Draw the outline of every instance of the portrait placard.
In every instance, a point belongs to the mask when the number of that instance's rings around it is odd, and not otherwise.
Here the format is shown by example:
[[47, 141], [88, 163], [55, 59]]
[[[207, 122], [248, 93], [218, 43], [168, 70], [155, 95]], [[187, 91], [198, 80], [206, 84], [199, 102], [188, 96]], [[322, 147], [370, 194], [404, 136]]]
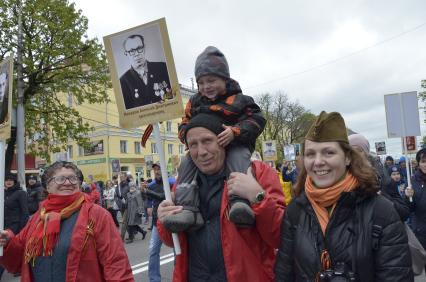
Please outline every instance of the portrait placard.
[[119, 173], [121, 171], [120, 160], [118, 159], [113, 159], [111, 160], [112, 172], [115, 173]]
[[[416, 153], [417, 151], [417, 143], [416, 136], [407, 136], [406, 138], [405, 136], [405, 148], [403, 148], [402, 152], [406, 154], [411, 153]], [[404, 141], [402, 140], [401, 140], [402, 142], [400, 143], [404, 144]]]
[[296, 156], [302, 155], [301, 154], [301, 145], [300, 143], [296, 143], [295, 145], [294, 143], [295, 155]]
[[277, 160], [276, 141], [274, 140], [269, 140], [267, 141], [263, 141], [262, 145], [263, 157], [263, 161], [267, 162], [268, 161], [273, 161]]
[[[284, 156], [285, 160], [290, 161], [294, 161], [296, 156], [296, 149], [295, 145], [291, 144], [289, 145], [284, 146]], [[300, 152], [300, 145], [299, 147], [299, 154]]]
[[10, 138], [11, 128], [12, 91], [13, 85], [13, 56], [6, 58], [6, 59], [0, 63], [0, 140], [5, 140]]
[[375, 142], [376, 151], [377, 155], [385, 155], [386, 153], [386, 146], [384, 141], [382, 142]]
[[126, 128], [133, 128], [152, 123], [183, 117], [183, 105], [166, 25], [165, 17], [157, 20], [104, 37], [104, 43], [109, 65], [114, 93], [118, 109], [120, 126]]

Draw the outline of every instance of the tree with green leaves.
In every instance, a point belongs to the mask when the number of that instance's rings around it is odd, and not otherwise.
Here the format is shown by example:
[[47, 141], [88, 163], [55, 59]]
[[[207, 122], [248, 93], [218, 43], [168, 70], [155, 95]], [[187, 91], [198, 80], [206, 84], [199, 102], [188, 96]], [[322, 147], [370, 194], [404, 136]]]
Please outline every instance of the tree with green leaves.
[[[72, 139], [82, 146], [88, 146], [88, 140], [85, 136], [93, 129], [80, 115], [76, 110], [68, 106], [66, 95], [80, 103], [99, 103], [108, 100], [106, 91], [110, 86], [110, 80], [105, 55], [102, 47], [97, 38], [91, 39], [87, 37], [88, 19], [82, 15], [82, 10], [76, 10], [74, 2], [70, 4], [67, 0], [1, 0], [0, 5], [0, 61], [12, 54], [16, 55], [18, 30], [18, 15], [21, 14], [23, 42], [22, 46], [23, 64], [25, 120], [26, 124], [26, 135], [29, 145], [30, 153], [41, 156], [49, 161], [49, 152], [57, 152], [63, 149], [68, 140]], [[8, 141], [8, 148], [13, 154], [14, 146], [14, 136]], [[5, 157], [11, 162], [10, 153]], [[13, 96], [16, 100], [16, 90]]]
[[258, 139], [256, 145], [256, 150], [261, 151], [262, 141], [269, 140], [276, 140], [277, 144], [278, 159], [283, 159], [283, 149], [285, 145], [297, 143], [301, 142], [312, 124], [315, 120], [316, 116], [306, 109], [298, 102], [293, 102], [289, 100], [287, 95], [283, 91], [279, 91], [273, 94], [265, 93], [256, 97], [256, 101], [261, 109], [266, 120], [265, 128], [261, 135]]

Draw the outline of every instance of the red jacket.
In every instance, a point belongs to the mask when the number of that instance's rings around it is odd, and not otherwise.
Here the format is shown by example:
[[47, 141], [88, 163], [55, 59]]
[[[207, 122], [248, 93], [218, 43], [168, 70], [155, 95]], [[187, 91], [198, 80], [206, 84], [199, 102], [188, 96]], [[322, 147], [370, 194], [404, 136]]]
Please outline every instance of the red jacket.
[[[88, 209], [89, 219], [93, 219], [95, 223], [94, 231], [94, 235], [89, 236], [88, 242], [84, 243], [88, 227], [86, 221], [84, 223], [80, 214], [75, 224], [68, 253], [66, 272], [66, 282], [101, 281], [134, 281], [134, 279], [127, 255], [124, 248], [119, 234], [110, 214], [104, 209], [98, 205], [89, 202], [85, 202], [80, 209]], [[14, 273], [21, 272], [21, 282], [27, 282], [33, 281], [30, 266], [24, 263], [24, 255], [25, 245], [36, 225], [36, 223], [39, 219], [39, 213], [36, 212], [21, 232], [11, 238], [4, 251], [4, 256], [0, 258], [0, 262], [9, 272]]]
[[[276, 254], [276, 250], [279, 246], [280, 240], [280, 228], [285, 209], [284, 198], [280, 184], [275, 170], [264, 163], [257, 161], [252, 161], [252, 170], [257, 180], [266, 192], [266, 197], [260, 204], [252, 205], [253, 210], [256, 216], [256, 225], [251, 228], [243, 228], [239, 229], [229, 220], [228, 216], [229, 212], [227, 191], [227, 185], [225, 184], [222, 198], [221, 213], [221, 230], [222, 246], [227, 278], [228, 282], [239, 281], [274, 281], [274, 274], [273, 269], [275, 262]], [[185, 233], [183, 231], [179, 236], [182, 253], [176, 257], [176, 262], [173, 277], [173, 281], [187, 281], [188, 273], [188, 244]], [[157, 225], [162, 241], [169, 246], [173, 246], [171, 235], [158, 220]]]

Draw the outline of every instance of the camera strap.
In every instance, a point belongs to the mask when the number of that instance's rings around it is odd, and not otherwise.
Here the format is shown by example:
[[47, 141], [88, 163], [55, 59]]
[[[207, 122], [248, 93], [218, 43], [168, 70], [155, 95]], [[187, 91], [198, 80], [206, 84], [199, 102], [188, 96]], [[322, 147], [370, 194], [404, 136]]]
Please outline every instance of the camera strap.
[[321, 252], [320, 260], [321, 266], [321, 271], [318, 272], [315, 279], [315, 282], [321, 282], [320, 273], [326, 270], [332, 269], [331, 268], [331, 261], [329, 253], [327, 249], [323, 249]]

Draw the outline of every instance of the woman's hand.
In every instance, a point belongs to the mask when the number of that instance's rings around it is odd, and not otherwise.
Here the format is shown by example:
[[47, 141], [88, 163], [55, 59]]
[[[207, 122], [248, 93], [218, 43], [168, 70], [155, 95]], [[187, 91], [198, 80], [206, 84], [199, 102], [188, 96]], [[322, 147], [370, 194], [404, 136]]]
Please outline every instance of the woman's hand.
[[247, 174], [236, 172], [232, 172], [227, 183], [228, 185], [228, 196], [235, 195], [240, 197], [246, 199], [252, 203], [255, 199], [257, 194], [263, 191], [263, 189], [254, 177], [251, 170], [251, 167], [248, 167]]
[[164, 217], [182, 212], [183, 208], [183, 206], [175, 206], [173, 202], [166, 200], [164, 200], [159, 204], [157, 212], [158, 218], [163, 224], [163, 221]]
[[10, 239], [9, 233], [7, 231], [3, 230], [4, 231], [0, 231], [0, 247], [6, 246]]
[[221, 132], [218, 136], [218, 144], [223, 147], [226, 147], [229, 143], [233, 141], [234, 137], [235, 137], [231, 126], [222, 125], [222, 126], [225, 130]]
[[411, 188], [410, 186], [406, 188], [405, 191], [405, 195], [408, 197], [413, 197], [414, 195], [414, 189], [413, 191], [412, 186]]

